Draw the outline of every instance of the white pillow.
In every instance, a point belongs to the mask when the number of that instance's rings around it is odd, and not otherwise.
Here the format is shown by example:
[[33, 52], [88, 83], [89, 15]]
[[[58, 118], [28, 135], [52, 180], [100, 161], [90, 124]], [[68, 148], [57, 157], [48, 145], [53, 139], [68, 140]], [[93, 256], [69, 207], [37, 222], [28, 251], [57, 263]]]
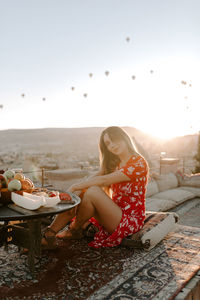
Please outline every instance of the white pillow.
[[144, 248], [144, 250], [148, 251], [157, 245], [175, 226], [175, 225], [178, 221], [178, 216], [176, 213], [170, 212], [163, 213], [163, 212], [159, 213], [155, 212], [146, 212], [146, 218], [144, 226], [140, 231], [122, 240], [122, 245], [138, 248]]
[[157, 182], [154, 180], [152, 180], [148, 182], [146, 192], [146, 197], [149, 197], [159, 192]]
[[170, 173], [168, 174], [164, 174], [159, 176], [159, 177], [156, 181], [158, 186], [159, 192], [166, 191], [164, 190], [172, 189], [178, 187], [178, 180], [174, 173]]
[[185, 201], [189, 199], [191, 199], [195, 197], [195, 195], [191, 192], [178, 188], [176, 189], [170, 189], [163, 192], [157, 193], [158, 194], [154, 195], [154, 198], [164, 199], [173, 201], [175, 205], [176, 205]]
[[147, 232], [145, 233], [141, 236], [141, 240], [144, 245], [147, 240], [150, 240], [150, 246], [148, 249], [144, 249], [148, 251], [150, 250], [160, 242], [175, 226], [175, 224], [178, 220], [178, 215], [175, 213], [167, 213], [167, 214], [166, 218], [161, 221], [162, 222], [157, 223], [157, 225]]
[[188, 175], [188, 174], [181, 173], [181, 171], [177, 171], [176, 175], [180, 186], [185, 186], [200, 187], [200, 173], [192, 174]]
[[190, 187], [192, 186], [188, 187], [186, 186], [182, 186], [178, 189], [182, 189], [193, 193], [196, 197], [200, 197], [200, 188], [196, 187]]
[[173, 201], [164, 199], [151, 197], [152, 198], [146, 198], [146, 202], [145, 207], [146, 205], [146, 210], [151, 211], [166, 211], [174, 207], [175, 206]]

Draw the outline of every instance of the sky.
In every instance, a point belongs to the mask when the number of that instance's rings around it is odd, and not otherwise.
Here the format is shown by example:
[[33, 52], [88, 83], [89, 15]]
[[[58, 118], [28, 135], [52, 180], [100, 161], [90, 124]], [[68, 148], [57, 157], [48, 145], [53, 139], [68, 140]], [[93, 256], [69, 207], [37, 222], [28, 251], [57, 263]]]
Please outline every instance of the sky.
[[0, 130], [15, 128], [82, 127], [131, 126], [157, 137], [166, 138], [198, 132], [200, 128], [200, 116], [199, 112], [200, 94], [200, 0], [39, 0], [0, 0]]

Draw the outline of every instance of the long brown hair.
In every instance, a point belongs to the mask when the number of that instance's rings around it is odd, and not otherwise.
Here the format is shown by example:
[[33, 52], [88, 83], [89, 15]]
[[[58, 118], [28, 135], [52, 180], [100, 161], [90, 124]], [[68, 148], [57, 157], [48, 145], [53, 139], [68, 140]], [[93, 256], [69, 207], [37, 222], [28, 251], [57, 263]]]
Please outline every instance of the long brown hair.
[[120, 162], [120, 160], [118, 156], [110, 152], [104, 142], [104, 135], [107, 133], [110, 139], [114, 141], [119, 140], [124, 140], [130, 153], [134, 155], [138, 155], [138, 153], [136, 149], [136, 146], [134, 145], [132, 140], [126, 131], [119, 127], [115, 126], [112, 126], [107, 128], [101, 133], [99, 145], [100, 155], [100, 161], [101, 169], [105, 175], [106, 174], [113, 172], [116, 168]]

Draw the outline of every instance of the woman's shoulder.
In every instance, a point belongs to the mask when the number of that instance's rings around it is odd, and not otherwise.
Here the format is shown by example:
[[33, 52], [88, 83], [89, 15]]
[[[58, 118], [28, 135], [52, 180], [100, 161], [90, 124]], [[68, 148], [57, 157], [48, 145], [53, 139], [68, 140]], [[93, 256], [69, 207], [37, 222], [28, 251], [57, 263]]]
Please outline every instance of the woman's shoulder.
[[137, 153], [133, 154], [131, 155], [133, 156], [131, 156], [129, 161], [136, 161], [143, 158], [143, 156], [141, 154]]
[[147, 165], [147, 161], [146, 160], [141, 154], [137, 153], [138, 154], [133, 154], [130, 159], [128, 163], [130, 164], [134, 164], [138, 163], [139, 164], [143, 164]]

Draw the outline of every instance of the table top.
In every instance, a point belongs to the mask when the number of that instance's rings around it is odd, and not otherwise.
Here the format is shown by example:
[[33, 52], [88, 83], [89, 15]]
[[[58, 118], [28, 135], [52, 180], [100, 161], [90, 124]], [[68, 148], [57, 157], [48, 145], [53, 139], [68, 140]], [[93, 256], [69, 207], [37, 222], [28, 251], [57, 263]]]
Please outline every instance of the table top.
[[62, 201], [55, 206], [53, 207], [40, 207], [39, 209], [35, 210], [31, 210], [25, 209], [14, 204], [2, 205], [0, 207], [0, 221], [24, 220], [40, 218], [55, 215], [66, 211], [76, 206], [80, 203], [80, 199], [77, 195], [73, 194], [72, 199], [73, 203], [68, 203], [64, 201]]

